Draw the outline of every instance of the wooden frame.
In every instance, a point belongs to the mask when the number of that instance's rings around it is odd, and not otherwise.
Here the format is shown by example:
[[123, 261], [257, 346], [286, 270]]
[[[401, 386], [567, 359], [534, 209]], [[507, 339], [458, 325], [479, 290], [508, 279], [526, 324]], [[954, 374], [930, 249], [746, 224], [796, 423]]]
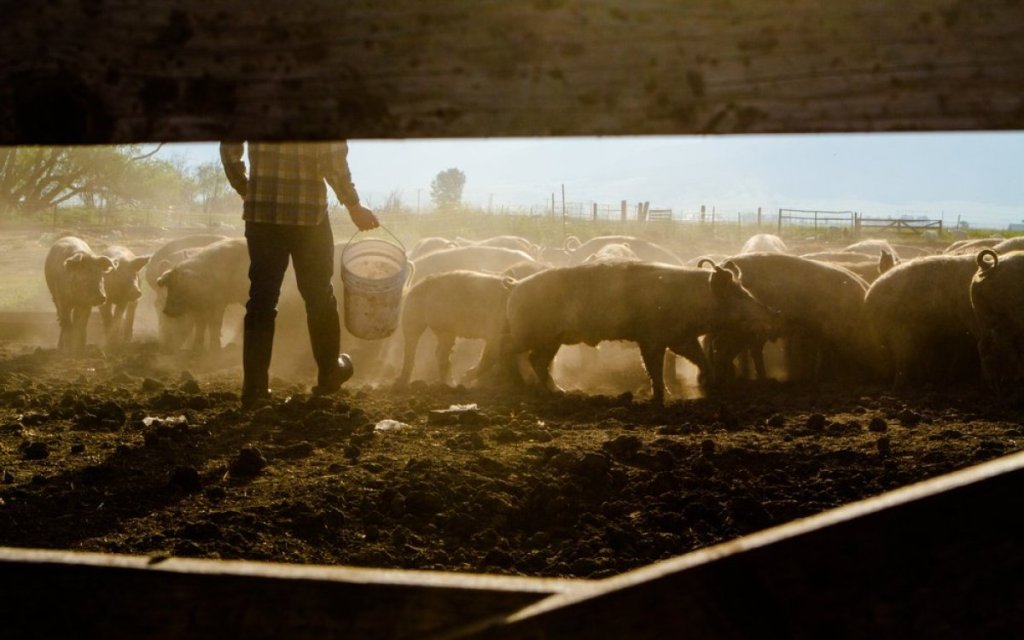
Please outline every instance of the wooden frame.
[[54, 0], [31, 2], [9, 0], [0, 5], [0, 144], [46, 144], [243, 139], [369, 138], [997, 129], [1024, 128], [1024, 4], [1002, 0], [841, 0], [686, 0], [389, 0], [295, 0], [285, 3], [253, 3], [247, 0]]
[[[1024, 3], [1001, 0], [904, 0], [785, 1], [539, 0], [358, 1], [294, 0], [288, 3], [98, 0], [6, 1], [0, 7], [0, 144], [67, 144], [238, 139], [302, 139], [491, 136], [1023, 129], [1024, 121]], [[240, 635], [530, 638], [712, 636], [919, 636], [1012, 635], [1024, 623], [1020, 523], [1024, 453], [589, 586], [571, 582], [171, 560], [150, 566], [145, 559], [0, 549], [0, 603], [5, 635], [45, 635], [69, 628], [82, 635], [176, 637]]]

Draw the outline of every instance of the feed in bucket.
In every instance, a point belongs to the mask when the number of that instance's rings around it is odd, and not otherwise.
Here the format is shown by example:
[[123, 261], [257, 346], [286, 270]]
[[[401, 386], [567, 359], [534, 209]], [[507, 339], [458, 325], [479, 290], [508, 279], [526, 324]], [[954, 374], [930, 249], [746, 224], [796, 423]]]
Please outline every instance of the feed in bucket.
[[340, 269], [343, 288], [344, 320], [347, 330], [357, 337], [364, 339], [380, 339], [390, 336], [398, 326], [403, 290], [409, 269], [409, 265], [404, 247], [387, 240], [372, 238], [348, 243], [342, 253]]

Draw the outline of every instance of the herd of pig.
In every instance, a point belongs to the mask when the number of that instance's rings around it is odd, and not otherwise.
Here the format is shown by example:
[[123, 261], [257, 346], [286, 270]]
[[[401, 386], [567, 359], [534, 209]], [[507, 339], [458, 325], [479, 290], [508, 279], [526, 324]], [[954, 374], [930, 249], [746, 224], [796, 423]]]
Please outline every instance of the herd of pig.
[[[561, 346], [625, 340], [636, 344], [650, 380], [653, 402], [664, 402], [666, 384], [677, 389], [675, 355], [696, 365], [700, 384], [714, 389], [741, 376], [768, 377], [765, 355], [770, 342], [781, 363], [772, 370], [790, 380], [887, 381], [896, 385], [982, 376], [998, 391], [1016, 387], [1024, 375], [1024, 238], [963, 240], [937, 250], [867, 239], [837, 251], [794, 255], [777, 235], [757, 234], [733, 255], [688, 255], [633, 236], [601, 236], [582, 242], [571, 236], [562, 247], [542, 247], [515, 235], [476, 241], [422, 238], [407, 254], [414, 267], [405, 288], [399, 333], [370, 347], [375, 360], [404, 344], [401, 369], [394, 384], [404, 387], [413, 374], [419, 340], [429, 328], [436, 338], [435, 358], [442, 381], [450, 382], [452, 349], [457, 338], [484, 339], [483, 355], [464, 378], [558, 389], [550, 369]], [[46, 258], [45, 273], [61, 327], [58, 349], [75, 352], [85, 347], [87, 322], [93, 306], [100, 306], [108, 345], [131, 340], [135, 309], [141, 294], [140, 271], [155, 292], [161, 340], [174, 349], [189, 339], [195, 351], [218, 349], [225, 309], [248, 299], [248, 254], [244, 239], [197, 234], [173, 240], [149, 256], [135, 256], [130, 249], [114, 246], [95, 254], [83, 240], [67, 236], [56, 241]], [[600, 357], [592, 357], [588, 366], [601, 367]]]

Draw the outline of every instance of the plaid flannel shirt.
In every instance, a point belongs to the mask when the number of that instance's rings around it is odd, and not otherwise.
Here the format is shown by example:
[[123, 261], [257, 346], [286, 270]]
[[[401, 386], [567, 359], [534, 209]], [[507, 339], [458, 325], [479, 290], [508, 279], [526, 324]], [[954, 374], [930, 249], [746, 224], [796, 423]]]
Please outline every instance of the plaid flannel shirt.
[[326, 143], [248, 143], [248, 157], [250, 164], [248, 175], [243, 157], [243, 143], [220, 143], [220, 154], [228, 181], [244, 200], [243, 220], [253, 222], [310, 226], [320, 224], [328, 213], [325, 180], [331, 186], [341, 203], [350, 206], [358, 204], [359, 200], [347, 163], [348, 144], [343, 141]]

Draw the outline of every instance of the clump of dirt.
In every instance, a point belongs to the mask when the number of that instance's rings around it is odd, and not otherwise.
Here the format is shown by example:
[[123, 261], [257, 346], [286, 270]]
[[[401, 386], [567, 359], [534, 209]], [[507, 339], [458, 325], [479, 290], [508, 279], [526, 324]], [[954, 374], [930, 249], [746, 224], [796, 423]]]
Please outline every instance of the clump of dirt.
[[604, 577], [808, 515], [1020, 449], [1024, 440], [1024, 409], [997, 403], [981, 388], [922, 390], [894, 393], [880, 387], [821, 386], [814, 390], [781, 383], [749, 383], [723, 395], [653, 407], [627, 393], [620, 396], [548, 395], [500, 389], [466, 389], [414, 383], [408, 391], [348, 387], [330, 399], [310, 397], [304, 385], [278, 382], [275, 402], [252, 413], [239, 410], [239, 374], [230, 357], [212, 366], [154, 356], [152, 345], [137, 345], [122, 353], [67, 360], [48, 350], [0, 347], [0, 541], [2, 545], [183, 556], [593, 578]]

